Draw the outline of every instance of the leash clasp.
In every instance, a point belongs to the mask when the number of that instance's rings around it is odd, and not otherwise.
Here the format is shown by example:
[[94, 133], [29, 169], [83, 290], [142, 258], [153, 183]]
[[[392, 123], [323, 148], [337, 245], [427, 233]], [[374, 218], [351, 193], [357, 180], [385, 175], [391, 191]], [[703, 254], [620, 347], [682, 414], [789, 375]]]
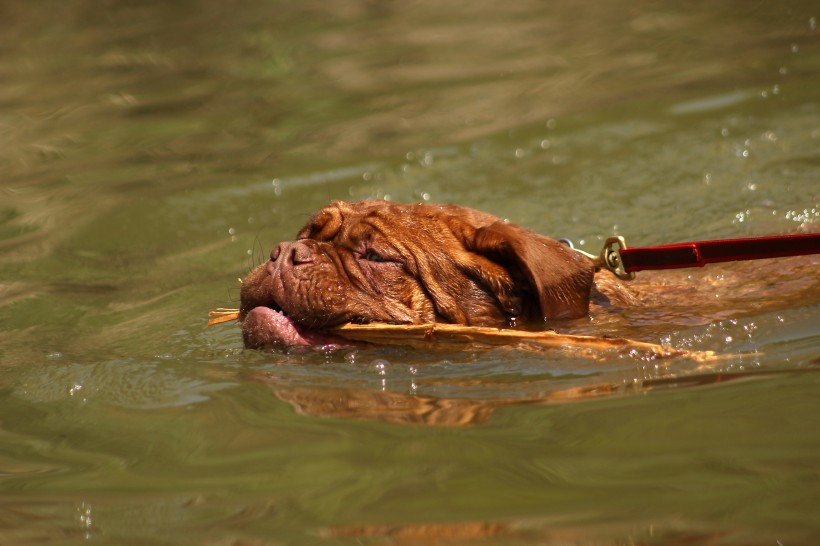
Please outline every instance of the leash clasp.
[[567, 238], [560, 238], [556, 240], [563, 244], [572, 250], [587, 257], [595, 262], [597, 267], [598, 256], [596, 256], [578, 248], [576, 248], [571, 240]]
[[599, 256], [596, 256], [579, 249], [575, 248], [571, 240], [564, 238], [558, 239], [558, 241], [575, 251], [593, 260], [596, 269], [604, 268], [610, 271], [622, 280], [632, 280], [636, 277], [634, 272], [626, 272], [620, 252], [628, 248], [622, 236], [608, 238]]
[[605, 244], [597, 261], [597, 265], [610, 271], [620, 279], [625, 280], [632, 280], [636, 277], [634, 272], [626, 272], [620, 252], [628, 248], [622, 236], [608, 238], [605, 242]]

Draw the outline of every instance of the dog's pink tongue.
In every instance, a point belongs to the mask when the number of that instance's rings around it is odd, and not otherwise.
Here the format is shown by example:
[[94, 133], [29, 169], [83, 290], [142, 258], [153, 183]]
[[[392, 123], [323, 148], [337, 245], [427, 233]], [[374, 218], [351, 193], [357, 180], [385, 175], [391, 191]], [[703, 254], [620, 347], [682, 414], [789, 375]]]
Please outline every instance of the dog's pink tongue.
[[283, 314], [266, 307], [256, 307], [249, 312], [242, 324], [242, 330], [245, 347], [253, 349], [278, 349], [297, 346], [333, 347], [354, 345], [353, 343], [340, 337], [311, 330], [295, 323], [289, 318]]

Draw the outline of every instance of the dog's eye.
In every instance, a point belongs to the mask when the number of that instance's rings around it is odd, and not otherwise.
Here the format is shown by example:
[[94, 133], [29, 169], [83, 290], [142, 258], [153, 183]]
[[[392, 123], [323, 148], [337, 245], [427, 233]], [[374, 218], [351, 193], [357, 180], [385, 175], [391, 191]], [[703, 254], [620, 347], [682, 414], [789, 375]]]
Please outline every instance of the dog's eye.
[[368, 261], [377, 262], [384, 262], [385, 260], [381, 255], [371, 250], [370, 250], [364, 255], [364, 259]]

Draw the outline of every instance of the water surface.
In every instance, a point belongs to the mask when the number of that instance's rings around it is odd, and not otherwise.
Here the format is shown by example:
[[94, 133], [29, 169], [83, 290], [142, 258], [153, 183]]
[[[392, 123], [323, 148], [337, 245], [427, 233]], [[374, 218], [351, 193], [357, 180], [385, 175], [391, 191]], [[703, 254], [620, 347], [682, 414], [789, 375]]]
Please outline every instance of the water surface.
[[812, 544], [820, 538], [820, 437], [817, 433], [820, 302], [815, 261], [804, 262], [799, 275], [759, 279], [756, 267], [680, 273], [681, 282], [710, 287], [749, 274], [748, 292], [763, 291], [759, 303], [711, 304], [709, 318], [692, 306], [567, 326], [579, 332], [613, 333], [727, 357], [707, 366], [688, 358], [657, 361], [617, 352], [594, 359], [572, 354], [523, 350], [417, 350], [394, 348], [266, 354], [243, 350], [237, 328], [205, 326], [208, 310], [237, 304], [239, 278], [279, 240], [292, 238], [311, 212], [334, 198], [448, 202], [479, 208], [546, 234], [570, 237], [591, 253], [616, 232], [635, 245], [813, 230], [820, 219], [820, 55], [815, 4], [798, 0], [774, 3], [555, 2], [391, 3], [141, 3], [76, 1], [0, 5], [0, 288], [0, 544]]

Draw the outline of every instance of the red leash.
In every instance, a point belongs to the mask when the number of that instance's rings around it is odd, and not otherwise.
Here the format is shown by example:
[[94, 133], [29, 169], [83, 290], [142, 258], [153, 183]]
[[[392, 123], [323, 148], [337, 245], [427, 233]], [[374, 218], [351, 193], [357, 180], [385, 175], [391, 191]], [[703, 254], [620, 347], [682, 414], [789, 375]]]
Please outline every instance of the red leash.
[[597, 264], [609, 270], [622, 279], [633, 279], [636, 271], [699, 267], [712, 263], [816, 254], [820, 253], [820, 233], [801, 234], [692, 242], [636, 248], [627, 247], [622, 236], [607, 239]]

